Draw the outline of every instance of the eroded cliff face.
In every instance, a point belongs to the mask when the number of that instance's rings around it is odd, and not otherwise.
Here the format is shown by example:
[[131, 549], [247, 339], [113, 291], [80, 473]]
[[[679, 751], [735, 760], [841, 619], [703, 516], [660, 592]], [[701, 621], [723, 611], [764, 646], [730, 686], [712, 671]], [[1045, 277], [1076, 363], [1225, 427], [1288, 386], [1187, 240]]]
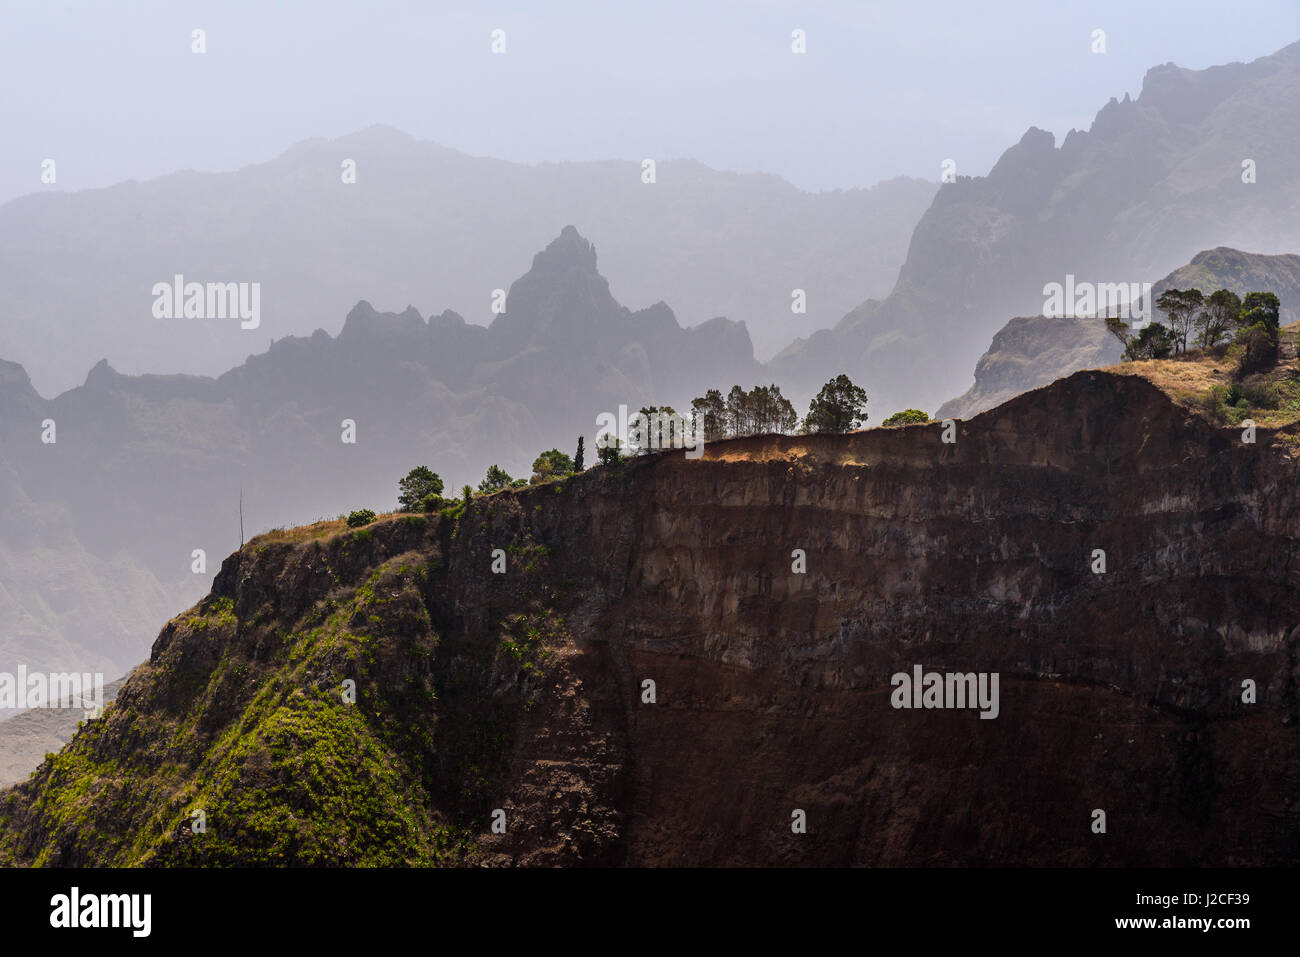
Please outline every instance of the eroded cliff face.
[[[294, 541], [253, 543], [226, 561], [205, 603], [169, 624], [106, 715], [0, 802], [0, 844], [12, 863], [439, 863], [552, 865], [1291, 864], [1300, 852], [1300, 757], [1296, 687], [1300, 605], [1293, 559], [1300, 533], [1295, 464], [1277, 437], [1261, 432], [1254, 445], [1189, 415], [1143, 379], [1085, 371], [958, 425], [955, 444], [944, 444], [941, 423], [834, 436], [766, 437], [717, 443], [697, 462], [670, 452], [551, 484], [476, 500], [460, 517], [397, 517], [360, 531], [304, 530]], [[983, 720], [976, 709], [895, 709], [891, 675], [924, 671], [999, 673], [998, 717]], [[356, 680], [357, 704], [343, 702], [340, 684]], [[193, 808], [205, 810], [207, 832], [194, 833]], [[492, 832], [493, 810], [504, 811], [505, 834]], [[806, 834], [791, 829], [794, 811], [805, 813]], [[1094, 574], [1095, 549], [1105, 550], [1105, 573]], [[494, 573], [494, 548], [503, 550], [506, 572]], [[1247, 678], [1258, 700], [1242, 702]]]

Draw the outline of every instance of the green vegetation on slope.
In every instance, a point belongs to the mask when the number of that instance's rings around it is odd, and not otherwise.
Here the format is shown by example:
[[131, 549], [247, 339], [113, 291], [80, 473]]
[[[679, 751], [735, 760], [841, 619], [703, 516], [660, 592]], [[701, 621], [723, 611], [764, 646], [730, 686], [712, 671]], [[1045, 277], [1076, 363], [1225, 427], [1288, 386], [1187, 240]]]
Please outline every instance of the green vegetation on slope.
[[[256, 540], [227, 562], [210, 597], [163, 628], [150, 661], [140, 666], [115, 703], [24, 783], [0, 796], [0, 863], [46, 865], [431, 865], [472, 862], [516, 717], [532, 704], [550, 643], [564, 640], [563, 620], [536, 600], [525, 601], [526, 613], [501, 616], [495, 641], [455, 636], [442, 668], [434, 667], [443, 641], [429, 611], [438, 608], [431, 582], [446, 573], [438, 537], [458, 534], [456, 523], [405, 514], [358, 529], [289, 542]], [[546, 549], [527, 543], [511, 547], [526, 590], [546, 559]], [[237, 597], [218, 593], [238, 581]], [[442, 722], [442, 699], [455, 714]]]

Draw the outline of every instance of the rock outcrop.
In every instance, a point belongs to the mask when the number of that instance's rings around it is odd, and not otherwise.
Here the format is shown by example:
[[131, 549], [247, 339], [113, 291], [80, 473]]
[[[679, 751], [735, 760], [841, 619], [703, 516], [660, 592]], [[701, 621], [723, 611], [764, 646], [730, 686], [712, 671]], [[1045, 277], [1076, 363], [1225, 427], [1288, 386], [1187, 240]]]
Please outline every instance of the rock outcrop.
[[944, 403], [935, 414], [936, 418], [970, 418], [1015, 396], [1081, 370], [1111, 365], [1121, 360], [1122, 348], [1117, 339], [1107, 331], [1103, 321], [1093, 318], [1051, 318], [1040, 315], [1014, 318], [995, 335], [988, 349], [975, 366], [975, 384], [962, 396]]
[[[974, 385], [963, 395], [943, 404], [935, 417], [969, 418], [1012, 397], [1082, 370], [1119, 363], [1123, 351], [1117, 339], [1106, 331], [1103, 321], [1093, 318], [1050, 318], [1039, 315], [1012, 319], [994, 337], [992, 343], [976, 365]], [[1227, 289], [1243, 297], [1249, 292], [1266, 291], [1280, 296], [1282, 326], [1300, 322], [1300, 254], [1270, 255], [1248, 253], [1226, 247], [1218, 247], [1198, 253], [1191, 261], [1153, 284], [1151, 295], [1154, 301], [1168, 288], [1197, 288], [1207, 295], [1218, 289]], [[1157, 321], [1166, 321], [1157, 310]]]

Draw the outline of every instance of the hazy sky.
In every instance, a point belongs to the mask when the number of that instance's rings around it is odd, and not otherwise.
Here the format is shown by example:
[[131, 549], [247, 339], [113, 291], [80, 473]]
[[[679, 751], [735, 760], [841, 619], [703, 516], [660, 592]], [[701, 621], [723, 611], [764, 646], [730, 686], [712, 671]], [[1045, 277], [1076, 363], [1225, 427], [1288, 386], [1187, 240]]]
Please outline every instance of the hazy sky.
[[[43, 188], [78, 189], [185, 169], [224, 170], [268, 159], [304, 137], [341, 135], [380, 122], [466, 152], [522, 161], [693, 157], [717, 168], [772, 171], [809, 190], [866, 185], [901, 173], [937, 179], [943, 158], [956, 158], [959, 174], [981, 174], [1032, 124], [1062, 136], [1073, 126], [1084, 127], [1111, 96], [1137, 95], [1146, 69], [1168, 61], [1195, 68], [1266, 55], [1300, 37], [1300, 0], [1099, 0], [1095, 2], [924, 0], [794, 3], [771, 0], [599, 0], [591, 2], [260, 2], [15, 2], [4, 0], [0, 33], [0, 201]], [[41, 187], [39, 166], [46, 157], [57, 161], [58, 187]], [[191, 53], [192, 29], [206, 29], [207, 53]], [[807, 54], [791, 53], [791, 30], [806, 31]], [[1107, 53], [1091, 53], [1091, 32], [1106, 30]], [[505, 30], [506, 54], [492, 54], [490, 33]]]

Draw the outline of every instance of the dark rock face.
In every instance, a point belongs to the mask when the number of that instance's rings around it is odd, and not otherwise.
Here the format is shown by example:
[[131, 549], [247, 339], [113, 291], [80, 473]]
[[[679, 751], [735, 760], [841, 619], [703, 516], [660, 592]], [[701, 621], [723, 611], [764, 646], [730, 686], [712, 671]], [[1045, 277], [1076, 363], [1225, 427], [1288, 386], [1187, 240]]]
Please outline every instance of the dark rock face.
[[[1273, 434], [1250, 445], [1187, 414], [1141, 378], [1083, 372], [960, 424], [956, 444], [944, 444], [939, 423], [837, 436], [758, 437], [715, 444], [696, 462], [673, 452], [474, 502], [457, 521], [388, 520], [361, 534], [249, 547], [227, 560], [203, 606], [169, 624], [106, 718], [87, 727], [53, 763], [0, 799], [0, 853], [15, 863], [224, 863], [259, 860], [256, 839], [205, 845], [196, 835], [173, 839], [185, 807], [176, 796], [204, 790], [226, 833], [257, 835], [240, 816], [268, 771], [252, 761], [221, 773], [242, 780], [240, 796], [223, 803], [211, 751], [255, 752], [257, 706], [328, 695], [346, 669], [348, 642], [304, 644], [323, 601], [374, 635], [362, 644], [364, 720], [410, 783], [406, 804], [466, 836], [465, 864], [1249, 865], [1294, 863], [1300, 846], [1300, 741], [1296, 728], [1300, 600], [1293, 559], [1300, 532], [1294, 461]], [[891, 676], [914, 669], [1000, 675], [999, 716], [986, 721], [974, 710], [907, 710], [891, 707]], [[112, 787], [130, 811], [76, 831], [60, 815], [59, 796]], [[329, 851], [336, 863], [369, 859], [368, 831]], [[311, 824], [329, 789], [299, 799], [296, 814]], [[319, 847], [300, 842], [282, 863], [320, 862]], [[398, 849], [423, 860], [418, 828]], [[506, 833], [490, 833], [490, 813], [505, 811]], [[492, 572], [493, 548], [507, 553], [506, 573]], [[806, 813], [807, 834], [791, 832], [794, 811]], [[791, 572], [796, 548], [806, 555], [806, 574]], [[1094, 549], [1105, 550], [1105, 573], [1093, 574]], [[1245, 679], [1256, 685], [1257, 703], [1242, 702]], [[1105, 833], [1093, 833], [1094, 811], [1105, 811]]]

